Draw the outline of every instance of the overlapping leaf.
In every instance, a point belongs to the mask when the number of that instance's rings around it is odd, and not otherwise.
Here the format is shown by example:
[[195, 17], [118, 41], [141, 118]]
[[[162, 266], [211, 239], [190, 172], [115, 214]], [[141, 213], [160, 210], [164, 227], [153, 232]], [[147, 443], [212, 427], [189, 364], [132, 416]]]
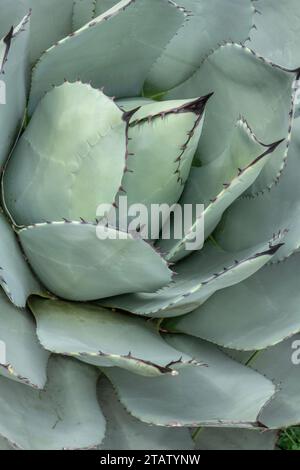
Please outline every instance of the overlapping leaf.
[[[236, 42], [241, 42], [245, 41], [249, 34], [252, 23], [252, 16], [253, 10], [250, 0], [242, 0], [238, 1], [232, 0], [182, 0], [177, 4], [186, 9], [187, 16], [183, 25], [168, 44], [162, 54], [157, 60], [151, 69], [145, 85], [145, 92], [150, 95], [156, 93], [168, 90], [182, 82], [191, 76], [197, 69], [202, 61], [209, 52], [217, 47], [219, 43], [230, 40]], [[97, 1], [101, 4], [101, 0]]]
[[193, 362], [191, 357], [181, 353], [168, 345], [160, 336], [154, 326], [142, 319], [125, 315], [120, 313], [89, 304], [83, 304], [31, 298], [29, 304], [37, 320], [37, 335], [44, 348], [58, 354], [73, 356], [83, 361], [94, 365], [108, 367], [117, 366], [145, 376], [154, 376], [166, 373], [177, 374], [172, 365], [185, 366]]
[[215, 234], [218, 243], [226, 249], [238, 250], [247, 248], [265, 239], [275, 233], [286, 231], [285, 244], [272, 261], [285, 258], [299, 248], [300, 244], [299, 230], [300, 198], [299, 184], [298, 177], [300, 165], [300, 159], [299, 155], [300, 147], [300, 119], [296, 118], [293, 123], [292, 141], [289, 150], [287, 165], [283, 174], [278, 184], [271, 191], [257, 196], [257, 198], [246, 198], [236, 201], [228, 210], [218, 228]]
[[0, 127], [1, 131], [0, 136], [0, 168], [1, 170], [16, 139], [22, 125], [25, 112], [27, 88], [28, 88], [28, 73], [29, 57], [28, 53], [29, 31], [29, 26], [30, 14], [23, 18], [19, 25], [14, 28], [8, 25], [5, 37], [0, 40]]
[[28, 311], [14, 307], [8, 300], [4, 294], [0, 290], [0, 333], [1, 347], [0, 368], [0, 374], [12, 379], [26, 384], [39, 389], [43, 388], [46, 382], [46, 370], [49, 353], [42, 348], [36, 336], [36, 324]]
[[116, 395], [109, 381], [103, 375], [98, 382], [98, 393], [99, 403], [107, 422], [106, 435], [104, 440], [100, 447], [101, 450], [170, 450], [174, 449], [191, 450], [195, 447], [188, 429], [172, 429], [148, 425], [138, 420], [125, 411], [125, 410], [118, 400]]
[[215, 294], [203, 305], [188, 315], [169, 320], [165, 326], [173, 331], [182, 332], [205, 339], [231, 349], [248, 350], [256, 350], [271, 346], [300, 331], [299, 300], [300, 255], [296, 253], [284, 262], [265, 267], [246, 280], [226, 289], [220, 291]]
[[119, 308], [137, 314], [158, 317], [169, 317], [181, 315], [192, 311], [201, 305], [215, 292], [233, 285], [242, 281], [253, 274], [272, 259], [277, 250], [281, 248], [280, 242], [273, 245], [267, 242], [249, 250], [236, 253], [226, 252], [217, 247], [212, 242], [207, 242], [202, 249], [180, 262], [176, 266], [176, 275], [174, 281], [168, 286], [155, 293], [147, 294], [148, 293], [125, 295], [101, 300], [100, 305]]
[[92, 300], [128, 292], [153, 291], [170, 282], [172, 274], [163, 258], [148, 244], [144, 240], [136, 238], [129, 234], [99, 225], [82, 222], [54, 222], [50, 224], [39, 224], [22, 229], [18, 233], [22, 245], [30, 264], [39, 278], [49, 291], [63, 298], [82, 301]]
[[85, 82], [91, 82], [93, 86], [98, 87], [104, 86], [106, 94], [121, 97], [138, 96], [141, 92], [144, 80], [149, 69], [169, 40], [173, 37], [183, 20], [183, 14], [175, 4], [161, 0], [141, 0], [137, 2], [132, 0], [123, 0], [112, 8], [87, 24], [70, 37], [63, 39], [56, 45], [47, 50], [41, 58], [33, 72], [30, 106], [31, 113], [45, 92], [49, 90], [52, 84], [58, 85], [62, 83], [65, 78], [72, 81], [78, 78]]
[[167, 338], [171, 345], [188, 354], [192, 355], [198, 360], [204, 360], [209, 367], [200, 367], [190, 366], [181, 370], [177, 377], [167, 376], [152, 378], [137, 376], [133, 377], [131, 373], [116, 368], [108, 369], [104, 371], [117, 391], [120, 401], [133, 416], [146, 423], [164, 426], [233, 426], [239, 424], [246, 427], [250, 427], [256, 423], [256, 418], [262, 407], [274, 393], [274, 385], [262, 376], [230, 359], [216, 347], [206, 342], [181, 335]]
[[4, 195], [6, 206], [18, 225], [27, 225], [39, 222], [59, 220], [65, 218], [69, 220], [95, 220], [98, 204], [112, 204], [122, 181], [126, 158], [126, 124], [121, 110], [107, 97], [100, 91], [96, 90], [83, 83], [66, 83], [50, 91], [40, 103], [29, 125], [21, 137], [5, 171], [4, 182]]
[[296, 72], [289, 72], [273, 65], [258, 56], [249, 49], [243, 46], [235, 44], [226, 44], [211, 53], [191, 77], [166, 95], [168, 99], [183, 98], [202, 95], [214, 91], [214, 95], [207, 110], [202, 136], [198, 149], [197, 156], [202, 163], [207, 163], [217, 158], [224, 150], [228, 143], [233, 125], [241, 114], [246, 118], [251, 128], [260, 141], [267, 143], [274, 142], [284, 138], [286, 143], [280, 146], [253, 186], [251, 192], [263, 191], [277, 180], [284, 166], [288, 142], [295, 95], [295, 81], [297, 77]]

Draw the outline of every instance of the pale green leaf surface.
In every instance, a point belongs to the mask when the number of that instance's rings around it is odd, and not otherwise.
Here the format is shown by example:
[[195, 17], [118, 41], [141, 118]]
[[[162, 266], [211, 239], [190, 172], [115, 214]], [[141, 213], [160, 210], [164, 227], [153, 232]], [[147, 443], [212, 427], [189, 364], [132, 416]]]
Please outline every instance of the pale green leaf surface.
[[300, 4], [298, 0], [290, 0], [287, 2], [275, 2], [271, 0], [256, 0], [255, 5], [257, 12], [254, 17], [255, 28], [251, 29], [250, 36], [250, 40], [247, 44], [258, 53], [277, 64], [290, 69], [297, 69], [300, 65], [300, 53], [299, 46], [300, 24]]
[[7, 221], [4, 215], [0, 211], [0, 231], [1, 235], [0, 240], [0, 284], [11, 301], [18, 307], [25, 307], [27, 298], [30, 294], [42, 294], [42, 289], [32, 273], [26, 262], [14, 232], [12, 228]]
[[[127, 165], [130, 171], [126, 172], [123, 176], [121, 198], [126, 191], [128, 208], [134, 204], [143, 204], [151, 215], [155, 205], [166, 204], [170, 207], [177, 202], [184, 188], [202, 130], [204, 108], [208, 97], [203, 97], [196, 100], [179, 100], [145, 104], [132, 117], [129, 125], [128, 134], [130, 139], [128, 144], [129, 156]], [[170, 216], [170, 212], [166, 211], [159, 221], [149, 217], [146, 238], [158, 239], [161, 227]], [[126, 231], [128, 222], [120, 217], [120, 225]]]
[[211, 50], [216, 48], [221, 42], [230, 40], [236, 42], [243, 42], [248, 37], [252, 22], [253, 9], [250, 0], [209, 0], [181, 0], [178, 4], [186, 9], [187, 15], [184, 23], [175, 36], [170, 41], [161, 55], [152, 67], [146, 81], [145, 90], [146, 94], [151, 94], [167, 90], [174, 87], [188, 78], [195, 72], [205, 57]]
[[[96, 226], [88, 223], [64, 222], [55, 222], [51, 224], [40, 224], [22, 229], [18, 233], [23, 248], [33, 269], [49, 291], [63, 298], [71, 300], [85, 301], [98, 299], [127, 292], [152, 291], [157, 289], [170, 282], [172, 273], [163, 259], [151, 246], [141, 239], [135, 239], [129, 234], [122, 233], [122, 235], [111, 228], [107, 229], [101, 225]], [[98, 239], [99, 235], [105, 239]]]
[[7, 441], [8, 440], [2, 437], [0, 437], [0, 451], [3, 451], [14, 450], [13, 446]]
[[173, 36], [183, 21], [183, 14], [173, 3], [162, 0], [141, 0], [137, 2], [132, 0], [123, 0], [112, 8], [87, 24], [73, 35], [64, 39], [48, 50], [41, 58], [33, 72], [32, 86], [29, 109], [31, 113], [45, 92], [49, 90], [52, 84], [57, 85], [61, 84], [65, 78], [72, 81], [78, 78], [85, 82], [91, 82], [94, 87], [105, 87], [106, 94], [122, 97], [138, 96], [141, 92], [143, 83], [150, 66], [160, 54], [165, 45]]
[[43, 388], [46, 382], [46, 370], [49, 353], [42, 348], [38, 340], [36, 333], [36, 326], [33, 318], [27, 310], [17, 308], [10, 303], [4, 294], [0, 290], [0, 337], [1, 343], [0, 348], [5, 357], [0, 356], [0, 374], [12, 379], [26, 384], [39, 389]]
[[[300, 335], [297, 334], [272, 347], [254, 354], [250, 352], [250, 359], [243, 353], [233, 351], [235, 358], [243, 363], [248, 362], [250, 367], [272, 380], [277, 387], [277, 391], [274, 397], [262, 410], [259, 417], [259, 421], [269, 428], [283, 428], [300, 424], [300, 387], [299, 378], [300, 352]], [[232, 350], [227, 350], [227, 354], [231, 355]]]
[[251, 192], [263, 191], [274, 183], [283, 169], [290, 128], [292, 105], [291, 100], [295, 98], [293, 87], [296, 74], [286, 71], [274, 66], [253, 54], [251, 50], [238, 44], [227, 44], [212, 52], [191, 77], [166, 95], [167, 99], [189, 98], [206, 94], [214, 91], [214, 95], [207, 108], [205, 121], [201, 138], [198, 149], [197, 156], [202, 163], [207, 163], [217, 158], [224, 150], [228, 144], [233, 126], [240, 115], [247, 119], [251, 128], [260, 141], [268, 144], [284, 138], [286, 142], [279, 147], [268, 164], [252, 187]]
[[73, 0], [0, 0], [0, 9], [1, 13], [0, 24], [0, 36], [4, 35], [12, 25], [16, 26], [17, 23], [27, 14], [30, 9], [32, 10], [30, 33], [30, 59], [32, 66], [44, 51], [55, 43], [69, 34], [72, 30], [72, 20]]
[[275, 450], [275, 447], [278, 436], [278, 431], [262, 430], [233, 428], [223, 429], [214, 428], [208, 429], [202, 428], [197, 436], [195, 443], [196, 450], [239, 450], [237, 451], [246, 450]]
[[28, 53], [29, 31], [29, 24], [30, 18], [28, 14], [17, 27], [10, 30], [10, 25], [7, 26], [6, 36], [0, 40], [0, 72], [1, 88], [0, 111], [0, 168], [2, 167], [12, 148], [22, 125], [25, 112], [27, 88], [28, 88], [28, 74], [29, 58]]
[[50, 91], [40, 103], [32, 119], [19, 141], [6, 169], [3, 183], [5, 204], [17, 225], [27, 225], [39, 222], [59, 220], [63, 218], [70, 220], [95, 220], [98, 204], [112, 204], [122, 181], [126, 158], [126, 123], [123, 119], [123, 112], [107, 97], [100, 91], [96, 90], [83, 83], [66, 83]]
[[0, 434], [18, 447], [24, 450], [38, 450], [75, 449], [86, 448], [99, 445], [104, 438], [105, 428], [105, 420], [97, 402], [96, 385], [98, 374], [96, 369], [72, 359], [52, 356], [49, 361], [47, 386], [44, 391], [38, 391], [19, 383], [0, 377], [1, 394], [0, 399], [0, 410], [1, 414], [0, 427]]
[[254, 424], [262, 406], [270, 399], [274, 392], [274, 385], [262, 376], [230, 359], [215, 346], [197, 339], [181, 335], [167, 338], [171, 345], [188, 354], [192, 355], [197, 359], [205, 362], [208, 367], [190, 366], [180, 370], [180, 374], [176, 377], [168, 376], [149, 378], [138, 376], [134, 378], [132, 374], [117, 368], [109, 369], [104, 371], [112, 383], [122, 404], [135, 417], [146, 423], [164, 426], [234, 426], [239, 424], [248, 427]]
[[49, 300], [45, 300], [35, 297], [30, 299], [29, 305], [36, 318], [37, 324], [37, 335], [44, 348], [54, 353], [73, 356], [85, 362], [104, 367], [118, 366], [146, 376], [154, 376], [166, 373], [177, 373], [172, 369], [173, 364], [185, 366], [193, 360], [190, 356], [183, 355], [171, 347], [161, 338], [154, 325], [140, 318], [129, 316], [93, 305]]
[[83, 26], [94, 18], [95, 14], [96, 0], [74, 0], [73, 10], [72, 27], [73, 31], [75, 31]]
[[[211, 162], [199, 167], [192, 167], [190, 174], [180, 201], [181, 207], [191, 203], [194, 207], [198, 204], [204, 204], [204, 211], [198, 220], [194, 212], [189, 229], [184, 232], [184, 224], [182, 228], [183, 237], [180, 241], [173, 238], [167, 240], [162, 240], [158, 243], [162, 251], [168, 253], [166, 258], [171, 261], [177, 261], [191, 253], [186, 248], [186, 242], [194, 237], [204, 223], [204, 240], [210, 235], [219, 222], [223, 213], [256, 179], [271, 157], [278, 143], [268, 146], [261, 144], [256, 138], [244, 120], [239, 120], [233, 130], [228, 146], [220, 156]], [[194, 247], [199, 250], [202, 239]], [[172, 228], [171, 233], [175, 233]]]
[[194, 449], [194, 444], [188, 429], [171, 429], [163, 427], [151, 426], [141, 422], [129, 414], [123, 407], [118, 400], [114, 390], [108, 380], [103, 375], [98, 382], [98, 395], [99, 403], [107, 422], [106, 436], [99, 449], [103, 450], [174, 450], [178, 449], [183, 450], [190, 450]]
[[300, 247], [300, 228], [299, 224], [300, 218], [300, 190], [299, 181], [300, 159], [300, 119], [296, 118], [293, 123], [292, 138], [286, 167], [277, 185], [269, 192], [259, 195], [255, 198], [246, 198], [236, 201], [226, 212], [223, 219], [214, 235], [218, 243], [225, 249], [232, 250], [238, 250], [248, 248], [280, 231], [287, 231], [284, 238], [284, 245], [281, 249], [274, 257], [272, 261], [277, 261], [290, 255]]

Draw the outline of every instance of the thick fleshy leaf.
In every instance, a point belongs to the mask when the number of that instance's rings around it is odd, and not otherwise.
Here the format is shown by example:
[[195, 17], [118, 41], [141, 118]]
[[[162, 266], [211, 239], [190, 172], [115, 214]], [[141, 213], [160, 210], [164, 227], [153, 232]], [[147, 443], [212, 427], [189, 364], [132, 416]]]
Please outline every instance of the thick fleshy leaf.
[[286, 232], [284, 239], [285, 244], [279, 252], [274, 257], [272, 261], [282, 260], [299, 248], [300, 244], [300, 189], [298, 176], [300, 168], [300, 119], [296, 118], [293, 122], [292, 138], [288, 156], [287, 165], [284, 172], [277, 185], [269, 192], [259, 195], [255, 198], [246, 198], [236, 201], [228, 210], [214, 235], [220, 245], [229, 250], [238, 250], [248, 248], [280, 231]]
[[75, 31], [83, 26], [87, 23], [91, 21], [95, 16], [96, 0], [74, 0], [73, 12], [72, 25], [73, 31]]
[[167, 95], [167, 99], [185, 98], [215, 92], [207, 109], [205, 121], [197, 155], [202, 163], [206, 163], [215, 159], [222, 153], [228, 144], [233, 126], [240, 115], [246, 118], [251, 128], [260, 141], [268, 143], [274, 142], [284, 138], [285, 142], [276, 151], [273, 157], [263, 170], [251, 190], [252, 193], [263, 190], [272, 185], [278, 178], [284, 166], [289, 139], [295, 94], [295, 87], [296, 73], [285, 71], [267, 62], [247, 48], [236, 44], [226, 44], [210, 54], [190, 79], [172, 90]]
[[[186, 242], [194, 239], [204, 223], [204, 239], [208, 237], [218, 224], [224, 211], [236, 199], [253, 183], [269, 160], [272, 154], [281, 142], [268, 146], [263, 145], [257, 140], [244, 120], [239, 120], [233, 130], [228, 146], [218, 158], [204, 166], [192, 168], [180, 202], [183, 208], [187, 204], [204, 204], [204, 210], [199, 219], [194, 213], [190, 228], [185, 231], [184, 237], [180, 240], [171, 239], [160, 241], [159, 246], [163, 252], [167, 252], [166, 259], [176, 261], [191, 253], [186, 248]], [[199, 242], [195, 244], [195, 250], [201, 248], [202, 237]]]
[[[129, 171], [123, 175], [121, 197], [126, 193], [128, 208], [134, 204], [142, 204], [148, 209], [148, 213], [152, 214], [153, 205], [166, 204], [170, 207], [177, 202], [182, 192], [189, 173], [192, 162], [202, 130], [204, 109], [209, 96], [191, 100], [181, 100], [161, 102], [154, 102], [141, 107], [131, 118], [128, 131], [129, 139], [128, 148], [129, 152], [128, 165]], [[155, 239], [159, 237], [161, 227], [170, 216], [170, 212], [166, 211], [159, 220], [149, 219], [145, 237]], [[120, 219], [120, 226], [127, 231], [127, 221]]]
[[108, 380], [103, 375], [98, 382], [98, 395], [99, 403], [107, 422], [106, 435], [104, 440], [99, 449], [104, 450], [174, 450], [178, 449], [183, 450], [190, 450], [194, 449], [194, 444], [188, 429], [173, 429], [162, 427], [146, 425], [129, 414], [123, 407], [118, 400], [114, 390]]
[[71, 36], [60, 41], [43, 55], [34, 70], [33, 74], [30, 104], [31, 113], [44, 93], [49, 90], [52, 84], [58, 85], [62, 83], [65, 78], [71, 81], [75, 80], [79, 77], [84, 82], [91, 81], [92, 85], [98, 87], [104, 86], [106, 94], [122, 97], [137, 96], [141, 94], [142, 85], [150, 67], [160, 54], [163, 48], [174, 35], [182, 23], [184, 15], [174, 3], [161, 0], [141, 0], [137, 2], [132, 0], [123, 0], [115, 6], [86, 25]]
[[73, 356], [92, 365], [108, 367], [117, 366], [145, 376], [154, 376], [166, 373], [178, 374], [173, 368], [173, 364], [185, 366], [193, 362], [191, 357], [180, 354], [162, 339], [154, 325], [147, 322], [143, 319], [129, 316], [93, 305], [49, 300], [49, 301], [34, 297], [29, 300], [29, 305], [37, 320], [37, 335], [44, 348], [54, 353]]
[[39, 224], [22, 229], [18, 233], [23, 248], [33, 269], [48, 289], [55, 294], [63, 298], [82, 301], [98, 299], [127, 292], [153, 291], [170, 282], [172, 273], [163, 259], [151, 246], [141, 239], [133, 238], [131, 234], [117, 232], [113, 229], [107, 229], [101, 225], [97, 226], [89, 223], [71, 222], [55, 222], [50, 224]]
[[111, 8], [118, 3], [119, 0], [95, 0], [95, 16], [98, 16], [102, 14]]
[[272, 259], [275, 252], [281, 247], [280, 243], [275, 244], [265, 243], [251, 250], [234, 253], [226, 252], [217, 247], [212, 242], [207, 242], [202, 250], [196, 252], [176, 265], [176, 275], [173, 282], [156, 293], [146, 294], [147, 293], [126, 295], [108, 299], [101, 300], [100, 305], [119, 308], [137, 314], [158, 317], [169, 317], [181, 315], [192, 311], [201, 305], [215, 292], [233, 285], [242, 281], [253, 274]]
[[74, 0], [25, 0], [25, 2], [32, 11], [32, 25], [30, 33], [30, 56], [32, 65], [35, 64], [43, 52], [61, 39], [71, 33], [72, 29], [72, 16]]
[[[248, 353], [248, 357], [243, 353], [235, 352], [234, 356], [243, 363], [247, 363], [254, 369], [267, 377], [274, 382], [277, 387], [277, 392], [273, 398], [263, 409], [259, 417], [259, 421], [267, 427], [276, 429], [300, 424], [300, 387], [299, 378], [300, 356], [300, 335], [298, 334], [272, 347], [262, 351]], [[227, 352], [231, 355], [231, 349]]]
[[52, 356], [49, 361], [47, 386], [44, 391], [38, 391], [0, 376], [1, 393], [0, 398], [0, 434], [23, 450], [43, 450], [87, 448], [99, 445], [104, 438], [105, 428], [105, 421], [97, 402], [96, 385], [98, 374], [96, 369], [72, 359]]
[[258, 350], [273, 345], [294, 334], [300, 330], [299, 306], [300, 300], [299, 284], [300, 272], [300, 254], [295, 254], [284, 262], [265, 267], [244, 281], [232, 287], [220, 291], [210, 298], [205, 304], [188, 315], [170, 320], [163, 326], [172, 331], [182, 332], [199, 337], [228, 348], [243, 350]]
[[256, 13], [254, 19], [255, 28], [251, 29], [249, 45], [252, 48], [258, 53], [277, 64], [290, 69], [297, 69], [300, 65], [300, 54], [298, 44], [300, 29], [299, 23], [300, 15], [300, 4], [298, 0], [290, 0], [287, 2], [276, 2], [276, 6], [272, 0], [256, 0], [255, 5]]
[[0, 374], [12, 379], [26, 384], [39, 389], [43, 388], [46, 382], [46, 370], [49, 353], [42, 348], [36, 335], [36, 326], [33, 318], [28, 311], [14, 307], [8, 300], [4, 294], [0, 290], [0, 340], [3, 347], [1, 350], [4, 356], [0, 355]]
[[117, 368], [108, 369], [104, 371], [112, 383], [118, 394], [120, 401], [132, 415], [144, 422], [162, 426], [233, 426], [238, 424], [248, 426], [255, 424], [257, 416], [264, 404], [270, 399], [274, 392], [274, 385], [262, 376], [230, 359], [215, 346], [197, 339], [181, 335], [167, 338], [168, 342], [179, 350], [192, 355], [198, 360], [204, 361], [209, 367], [190, 366], [181, 370], [177, 377], [167, 376], [152, 378], [137, 376]]
[[29, 58], [28, 53], [29, 31], [29, 25], [30, 15], [27, 15], [16, 28], [9, 29], [11, 25], [6, 26], [9, 31], [6, 35], [0, 42], [0, 107], [0, 169], [1, 169], [13, 146], [22, 125], [25, 112], [27, 88], [28, 88], [28, 72]]
[[42, 289], [32, 273], [26, 262], [15, 235], [11, 226], [10, 226], [2, 212], [0, 212], [0, 284], [11, 301], [18, 307], [25, 307], [27, 298], [31, 294], [42, 294]]
[[205, 57], [211, 50], [216, 48], [221, 42], [230, 40], [236, 42], [244, 42], [248, 36], [252, 23], [253, 9], [249, 0], [242, 0], [238, 1], [234, 0], [180, 0], [179, 5], [185, 8], [188, 14], [184, 23], [177, 33], [168, 44], [162, 54], [153, 66], [147, 78], [145, 89], [146, 95], [164, 91], [174, 87], [188, 78], [195, 72]]
[[220, 429], [216, 428], [212, 429], [208, 429], [202, 428], [197, 436], [195, 443], [196, 449], [201, 450], [275, 450], [275, 447], [278, 436], [278, 432], [276, 431], [263, 430], [230, 428], [226, 429]]
[[0, 0], [0, 9], [1, 13], [0, 22], [0, 38], [6, 35], [11, 26], [16, 26], [28, 12], [28, 7], [27, 9], [24, 0]]
[[123, 112], [107, 97], [100, 91], [96, 90], [85, 84], [76, 82], [63, 84], [49, 92], [40, 103], [34, 115], [24, 133], [21, 137], [6, 169], [3, 184], [6, 207], [18, 225], [28, 225], [39, 222], [59, 220], [63, 218], [70, 220], [95, 220], [98, 205], [113, 203], [121, 183], [126, 162], [126, 122], [123, 118]]

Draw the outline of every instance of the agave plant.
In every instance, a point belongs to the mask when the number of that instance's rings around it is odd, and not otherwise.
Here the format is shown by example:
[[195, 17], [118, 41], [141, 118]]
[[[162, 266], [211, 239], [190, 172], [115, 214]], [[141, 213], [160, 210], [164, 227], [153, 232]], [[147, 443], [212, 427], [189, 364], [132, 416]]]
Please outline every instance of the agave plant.
[[[300, 49], [299, 0], [177, 0], [78, 0], [0, 0], [0, 159], [2, 171], [2, 209], [0, 215], [0, 449], [208, 449], [272, 449], [279, 429], [300, 423], [299, 335], [300, 217], [300, 123], [297, 108]], [[128, 231], [113, 239], [97, 236], [97, 230], [121, 234], [120, 221], [106, 228], [96, 216], [99, 203], [117, 206], [124, 193], [130, 204], [204, 204], [204, 246], [188, 250], [186, 244], [202, 222], [196, 216], [181, 239], [145, 239]]]

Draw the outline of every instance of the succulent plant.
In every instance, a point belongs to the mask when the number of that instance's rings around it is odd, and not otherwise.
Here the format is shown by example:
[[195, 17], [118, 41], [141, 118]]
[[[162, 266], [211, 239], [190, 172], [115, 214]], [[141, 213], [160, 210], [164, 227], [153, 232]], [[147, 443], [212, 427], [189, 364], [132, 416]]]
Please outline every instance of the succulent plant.
[[[0, 230], [0, 449], [229, 449], [274, 448], [279, 429], [300, 423], [299, 335], [300, 217], [300, 121], [297, 106], [300, 51], [298, 46], [300, 5], [298, 0], [177, 0], [55, 0], [0, 0], [0, 157], [2, 185]], [[96, 210], [101, 203], [117, 207], [124, 193], [130, 204], [142, 203], [149, 208], [154, 204], [204, 204], [204, 246], [188, 250], [185, 245], [200, 225], [196, 215], [182, 238], [143, 237], [121, 228], [119, 219], [115, 226], [100, 225]], [[97, 230], [123, 235], [114, 239], [97, 237]]]

